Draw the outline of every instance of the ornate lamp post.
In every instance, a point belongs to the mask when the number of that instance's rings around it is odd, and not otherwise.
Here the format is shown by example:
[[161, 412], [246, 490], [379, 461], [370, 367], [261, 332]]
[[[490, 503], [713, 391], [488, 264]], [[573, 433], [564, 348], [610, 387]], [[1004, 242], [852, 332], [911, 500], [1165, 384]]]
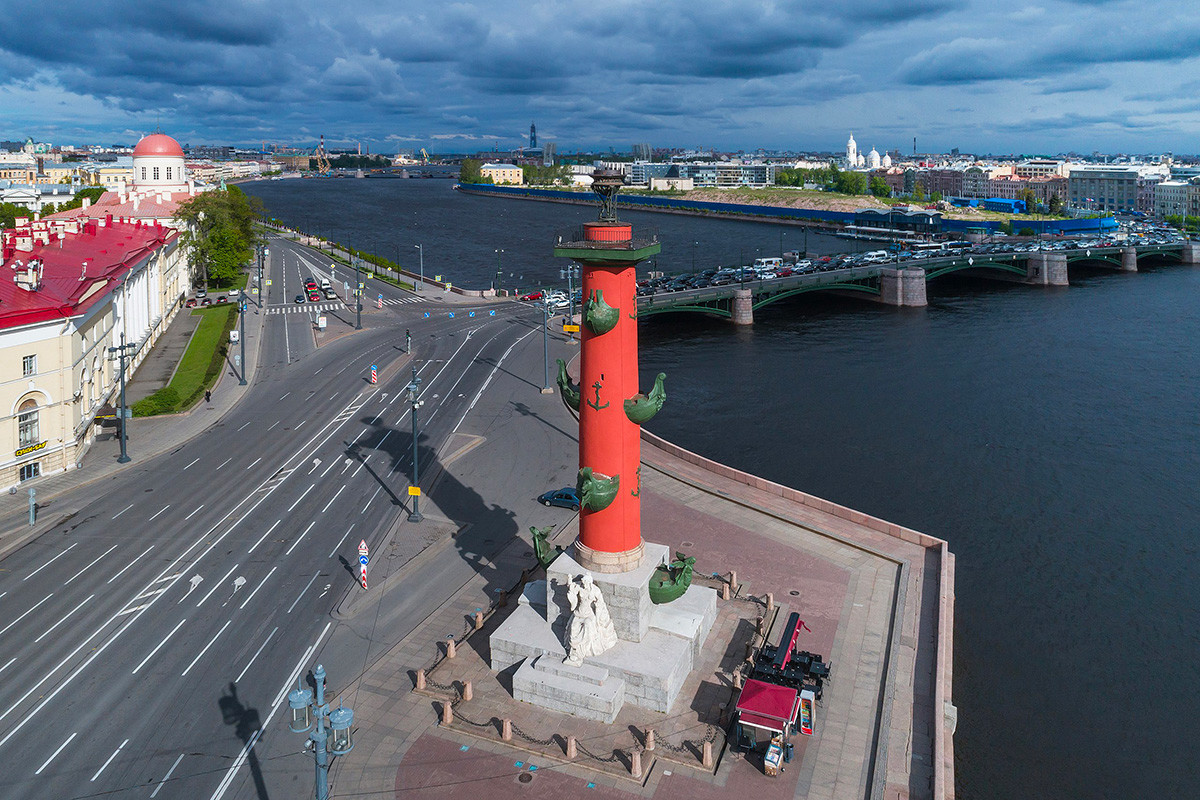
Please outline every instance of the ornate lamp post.
[[351, 728], [353, 724], [353, 710], [340, 705], [331, 711], [325, 702], [324, 693], [326, 673], [322, 665], [318, 664], [313, 673], [316, 689], [315, 701], [311, 690], [300, 685], [289, 693], [288, 698], [291, 714], [290, 730], [295, 733], [307, 733], [312, 744], [315, 764], [315, 795], [318, 800], [328, 800], [328, 777], [329, 753], [336, 755], [347, 755], [354, 747]]
[[[411, 406], [413, 453], [413, 483], [412, 487], [415, 491], [409, 491], [412, 497], [413, 509], [408, 518], [410, 522], [420, 522], [424, 519], [419, 510], [419, 500], [420, 496], [419, 477], [418, 434], [417, 412], [423, 402], [418, 399], [418, 391], [421, 380], [417, 374], [417, 368], [414, 364], [412, 368], [412, 379], [406, 388]], [[406, 340], [408, 334], [406, 330]]]
[[137, 343], [125, 343], [125, 332], [121, 332], [121, 345], [108, 347], [108, 353], [118, 356], [120, 364], [120, 380], [121, 388], [120, 392], [121, 402], [121, 407], [119, 425], [121, 440], [121, 453], [118, 459], [118, 463], [127, 463], [131, 460], [127, 453], [127, 419], [125, 366], [127, 355], [125, 351], [129, 348], [137, 348]]

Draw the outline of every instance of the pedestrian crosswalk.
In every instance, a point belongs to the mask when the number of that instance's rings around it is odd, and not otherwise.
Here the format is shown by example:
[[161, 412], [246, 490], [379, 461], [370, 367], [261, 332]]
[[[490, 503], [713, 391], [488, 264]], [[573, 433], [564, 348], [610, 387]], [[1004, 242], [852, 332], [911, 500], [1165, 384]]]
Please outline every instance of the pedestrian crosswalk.
[[411, 296], [407, 295], [399, 298], [386, 298], [382, 301], [384, 306], [420, 302], [422, 298], [418, 296]]
[[329, 311], [346, 308], [344, 304], [340, 302], [324, 302], [320, 303], [310, 303], [296, 304], [289, 306], [280, 306], [270, 307], [266, 309], [266, 314], [305, 313], [309, 313]]

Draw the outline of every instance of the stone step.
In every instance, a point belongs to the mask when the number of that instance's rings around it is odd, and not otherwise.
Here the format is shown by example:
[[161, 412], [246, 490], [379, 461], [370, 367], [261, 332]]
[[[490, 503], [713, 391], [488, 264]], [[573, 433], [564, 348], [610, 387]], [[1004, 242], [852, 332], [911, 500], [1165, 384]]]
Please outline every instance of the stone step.
[[600, 686], [578, 678], [538, 668], [537, 664], [545, 657], [540, 657], [522, 662], [513, 676], [513, 698], [542, 708], [583, 718], [596, 720], [611, 724], [615, 719], [625, 701], [625, 681], [609, 676]]

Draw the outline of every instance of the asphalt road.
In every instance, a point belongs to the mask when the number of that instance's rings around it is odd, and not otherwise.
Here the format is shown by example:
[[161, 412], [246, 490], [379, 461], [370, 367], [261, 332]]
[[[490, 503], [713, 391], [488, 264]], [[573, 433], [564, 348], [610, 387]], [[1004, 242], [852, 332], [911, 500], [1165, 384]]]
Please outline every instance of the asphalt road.
[[[283, 240], [272, 240], [264, 335], [258, 371], [246, 397], [204, 435], [171, 452], [84, 489], [92, 500], [75, 516], [0, 561], [0, 759], [0, 795], [11, 800], [54, 797], [251, 798], [310, 796], [313, 759], [302, 752], [304, 737], [288, 732], [286, 692], [321, 659], [330, 673], [330, 696], [455, 591], [525, 524], [546, 523], [532, 497], [573, 472], [573, 435], [555, 396], [539, 394], [544, 375], [539, 313], [514, 303], [451, 307], [372, 281], [370, 292], [384, 295], [384, 307], [363, 315], [364, 329], [315, 347], [312, 306], [352, 323], [354, 314], [343, 303], [292, 304], [303, 279], [328, 273], [329, 263]], [[411, 527], [415, 553], [438, 525], [470, 530], [450, 544], [439, 542], [425, 565], [364, 617], [339, 622], [330, 613], [356, 581], [357, 543], [373, 544], [408, 511], [412, 457], [411, 410], [405, 391], [412, 365], [421, 377], [418, 449], [422, 474], [429, 474], [443, 444], [454, 434], [488, 442], [427, 501], [428, 521]], [[353, 283], [353, 273], [335, 269], [335, 286]], [[413, 355], [404, 352], [404, 329], [413, 330]], [[381, 369], [377, 385], [367, 379], [372, 363]], [[570, 352], [558, 337], [555, 352]]]

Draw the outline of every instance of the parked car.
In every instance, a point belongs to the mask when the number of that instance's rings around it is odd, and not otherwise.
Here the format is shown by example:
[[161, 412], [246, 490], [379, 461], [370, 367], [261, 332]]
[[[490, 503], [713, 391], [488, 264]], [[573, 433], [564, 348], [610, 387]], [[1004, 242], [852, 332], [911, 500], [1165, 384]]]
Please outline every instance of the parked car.
[[538, 291], [522, 295], [518, 298], [522, 301], [534, 301], [542, 299], [542, 292]]
[[197, 306], [197, 302], [195, 298], [188, 298], [185, 303], [185, 307], [189, 308], [193, 308]]
[[214, 303], [210, 297], [204, 296], [206, 297], [201, 298], [200, 303], [201, 306], [210, 306]]
[[318, 302], [321, 300], [321, 296], [316, 289], [312, 289], [307, 292], [307, 299], [311, 302]]
[[305, 295], [303, 293], [295, 295], [294, 302], [298, 304], [303, 304], [305, 301]]
[[575, 487], [565, 487], [558, 490], [552, 490], [545, 493], [537, 498], [539, 502], [548, 507], [554, 506], [557, 507], [568, 508], [574, 511], [578, 511], [580, 507], [579, 499]]

